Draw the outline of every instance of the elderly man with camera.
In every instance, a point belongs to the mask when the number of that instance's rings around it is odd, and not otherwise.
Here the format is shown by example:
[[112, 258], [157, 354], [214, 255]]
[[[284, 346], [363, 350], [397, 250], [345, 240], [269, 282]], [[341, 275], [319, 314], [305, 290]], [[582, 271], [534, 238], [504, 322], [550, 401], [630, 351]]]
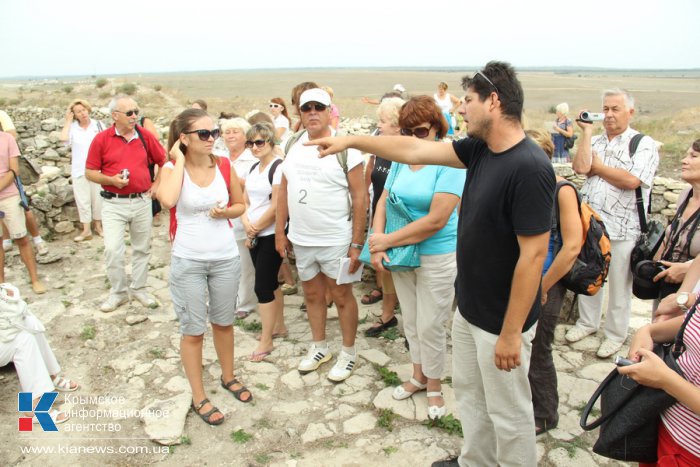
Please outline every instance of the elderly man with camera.
[[[634, 98], [626, 91], [619, 88], [603, 92], [603, 114], [583, 111], [577, 120], [582, 133], [577, 152], [572, 161], [574, 172], [588, 176], [581, 190], [586, 202], [600, 214], [611, 240], [611, 260], [608, 278], [609, 299], [604, 332], [605, 337], [597, 352], [599, 358], [608, 358], [619, 350], [627, 336], [631, 305], [632, 275], [630, 264], [631, 253], [640, 234], [640, 223], [636, 205], [635, 189], [641, 185], [645, 208], [659, 161], [658, 153], [654, 140], [649, 137], [643, 137], [634, 153], [630, 156], [630, 141], [638, 132], [629, 126], [634, 114]], [[597, 331], [601, 321], [604, 293], [599, 293], [593, 296], [579, 296], [579, 320], [566, 334], [567, 341], [576, 342]], [[603, 122], [604, 133], [593, 137], [593, 124], [595, 120]]]
[[145, 289], [150, 251], [152, 217], [151, 212], [151, 195], [157, 189], [158, 177], [152, 185], [148, 165], [155, 164], [161, 167], [165, 161], [165, 152], [156, 137], [137, 125], [139, 110], [135, 101], [127, 96], [115, 96], [109, 105], [114, 125], [95, 136], [90, 146], [85, 171], [87, 179], [102, 186], [101, 195], [104, 199], [102, 211], [105, 251], [106, 271], [111, 287], [109, 297], [99, 308], [104, 312], [111, 312], [128, 301], [127, 278], [124, 266], [125, 243], [124, 234], [128, 224], [132, 250], [132, 281], [130, 286], [132, 297], [148, 308], [158, 304]]

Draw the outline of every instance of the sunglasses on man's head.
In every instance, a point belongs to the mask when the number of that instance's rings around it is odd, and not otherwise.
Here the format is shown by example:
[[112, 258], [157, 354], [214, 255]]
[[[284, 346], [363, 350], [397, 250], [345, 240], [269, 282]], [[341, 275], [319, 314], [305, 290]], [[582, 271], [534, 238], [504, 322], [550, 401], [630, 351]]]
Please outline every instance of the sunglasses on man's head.
[[319, 103], [306, 103], [299, 107], [302, 112], [307, 112], [311, 111], [312, 107], [315, 111], [320, 112], [327, 110], [327, 106], [323, 104]]
[[258, 147], [259, 148], [263, 147], [267, 142], [266, 140], [258, 139], [260, 140], [251, 141], [249, 140], [245, 142], [245, 147], [251, 149], [249, 148], [253, 148], [254, 145]]
[[216, 140], [220, 135], [220, 129], [216, 129], [210, 130], [204, 129], [188, 131], [184, 132], [184, 134], [191, 134], [196, 133], [201, 141], [208, 141], [210, 137]]
[[116, 112], [125, 114], [128, 117], [130, 117], [134, 115], [139, 115], [139, 109], [132, 109], [134, 110], [125, 111], [115, 110]]
[[401, 135], [408, 136], [414, 136], [420, 139], [426, 138], [430, 132], [432, 126], [427, 128], [423, 127], [419, 127], [414, 129], [405, 128], [401, 128], [400, 131]]
[[281, 104], [274, 103], [270, 103], [269, 106], [271, 108], [277, 108], [281, 107]]

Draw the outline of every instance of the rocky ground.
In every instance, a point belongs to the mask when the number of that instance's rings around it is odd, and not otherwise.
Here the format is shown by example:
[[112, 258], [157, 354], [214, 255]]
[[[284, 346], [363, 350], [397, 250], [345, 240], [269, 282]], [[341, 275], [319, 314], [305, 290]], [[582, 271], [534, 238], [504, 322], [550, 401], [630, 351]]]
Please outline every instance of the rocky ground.
[[[33, 295], [15, 248], [7, 256], [6, 279], [20, 287], [35, 314], [45, 323], [49, 339], [66, 375], [81, 382], [81, 389], [67, 398], [62, 393], [57, 400], [75, 414], [57, 433], [18, 432], [16, 405], [18, 382], [12, 365], [0, 370], [0, 386], [6, 395], [0, 402], [3, 429], [0, 435], [0, 465], [214, 465], [337, 466], [392, 465], [426, 466], [435, 460], [456, 454], [460, 448], [459, 425], [449, 417], [438, 426], [428, 426], [425, 392], [405, 401], [393, 401], [391, 375], [382, 375], [378, 368], [386, 368], [405, 380], [410, 374], [410, 361], [402, 338], [391, 334], [379, 339], [364, 338], [363, 333], [380, 311], [380, 304], [360, 307], [361, 324], [357, 343], [360, 359], [354, 375], [341, 384], [333, 384], [325, 377], [332, 363], [322, 366], [319, 372], [300, 376], [296, 369], [299, 358], [306, 353], [310, 332], [304, 314], [299, 311], [300, 295], [286, 297], [286, 317], [290, 332], [288, 337], [276, 340], [276, 349], [262, 364], [247, 361], [255, 346], [256, 314], [249, 317], [235, 328], [236, 374], [253, 392], [254, 402], [244, 405], [219, 387], [219, 371], [211, 339], [207, 338], [203, 357], [205, 385], [210, 398], [227, 416], [223, 426], [209, 427], [189, 411], [190, 393], [178, 356], [178, 331], [168, 292], [169, 248], [165, 224], [154, 231], [153, 252], [148, 286], [162, 305], [156, 309], [144, 309], [135, 301], [107, 315], [97, 309], [109, 290], [103, 270], [101, 238], [80, 244], [65, 239], [52, 242], [50, 255], [39, 268], [49, 290], [45, 296]], [[590, 452], [597, 433], [583, 433], [578, 424], [581, 409], [604, 376], [612, 369], [612, 363], [594, 357], [600, 338], [593, 335], [574, 345], [566, 345], [563, 338], [567, 325], [558, 326], [554, 354], [559, 376], [561, 422], [558, 428], [537, 439], [540, 466], [577, 466], [620, 465]], [[444, 391], [449, 413], [456, 416], [451, 385], [451, 349], [448, 345]], [[648, 320], [649, 304], [634, 302], [632, 328], [637, 328]], [[337, 351], [339, 342], [337, 315], [332, 308], [328, 325], [330, 346]], [[358, 284], [355, 289], [358, 298], [370, 285]], [[148, 413], [144, 418], [136, 417], [138, 411]]]

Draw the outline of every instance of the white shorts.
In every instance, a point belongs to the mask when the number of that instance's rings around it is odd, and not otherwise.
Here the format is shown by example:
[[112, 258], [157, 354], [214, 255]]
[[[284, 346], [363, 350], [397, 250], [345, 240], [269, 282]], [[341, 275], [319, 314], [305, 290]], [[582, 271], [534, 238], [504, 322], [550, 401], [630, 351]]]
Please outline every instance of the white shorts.
[[348, 257], [349, 244], [338, 246], [326, 246], [312, 247], [297, 245], [293, 245], [294, 252], [296, 259], [296, 265], [299, 277], [303, 281], [308, 281], [314, 278], [320, 272], [332, 279], [336, 279], [338, 274], [340, 259]]

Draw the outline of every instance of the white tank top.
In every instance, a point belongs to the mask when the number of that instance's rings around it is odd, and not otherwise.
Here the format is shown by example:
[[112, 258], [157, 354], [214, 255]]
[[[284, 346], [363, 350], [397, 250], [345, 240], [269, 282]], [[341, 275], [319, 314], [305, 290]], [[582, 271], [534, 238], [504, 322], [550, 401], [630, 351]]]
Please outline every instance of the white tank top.
[[443, 99], [440, 99], [437, 93], [434, 94], [434, 99], [436, 103], [443, 113], [449, 113], [453, 107], [452, 102], [450, 98], [450, 94], [446, 93]]
[[[215, 178], [209, 186], [201, 187], [192, 182], [186, 170], [184, 172], [183, 183], [176, 207], [177, 223], [177, 230], [172, 252], [173, 256], [186, 259], [205, 261], [214, 261], [231, 259], [239, 255], [231, 224], [228, 219], [214, 219], [209, 216], [209, 211], [219, 203], [228, 200], [229, 195], [226, 183], [218, 167], [215, 173]], [[172, 162], [168, 162], [165, 167], [173, 168]]]

